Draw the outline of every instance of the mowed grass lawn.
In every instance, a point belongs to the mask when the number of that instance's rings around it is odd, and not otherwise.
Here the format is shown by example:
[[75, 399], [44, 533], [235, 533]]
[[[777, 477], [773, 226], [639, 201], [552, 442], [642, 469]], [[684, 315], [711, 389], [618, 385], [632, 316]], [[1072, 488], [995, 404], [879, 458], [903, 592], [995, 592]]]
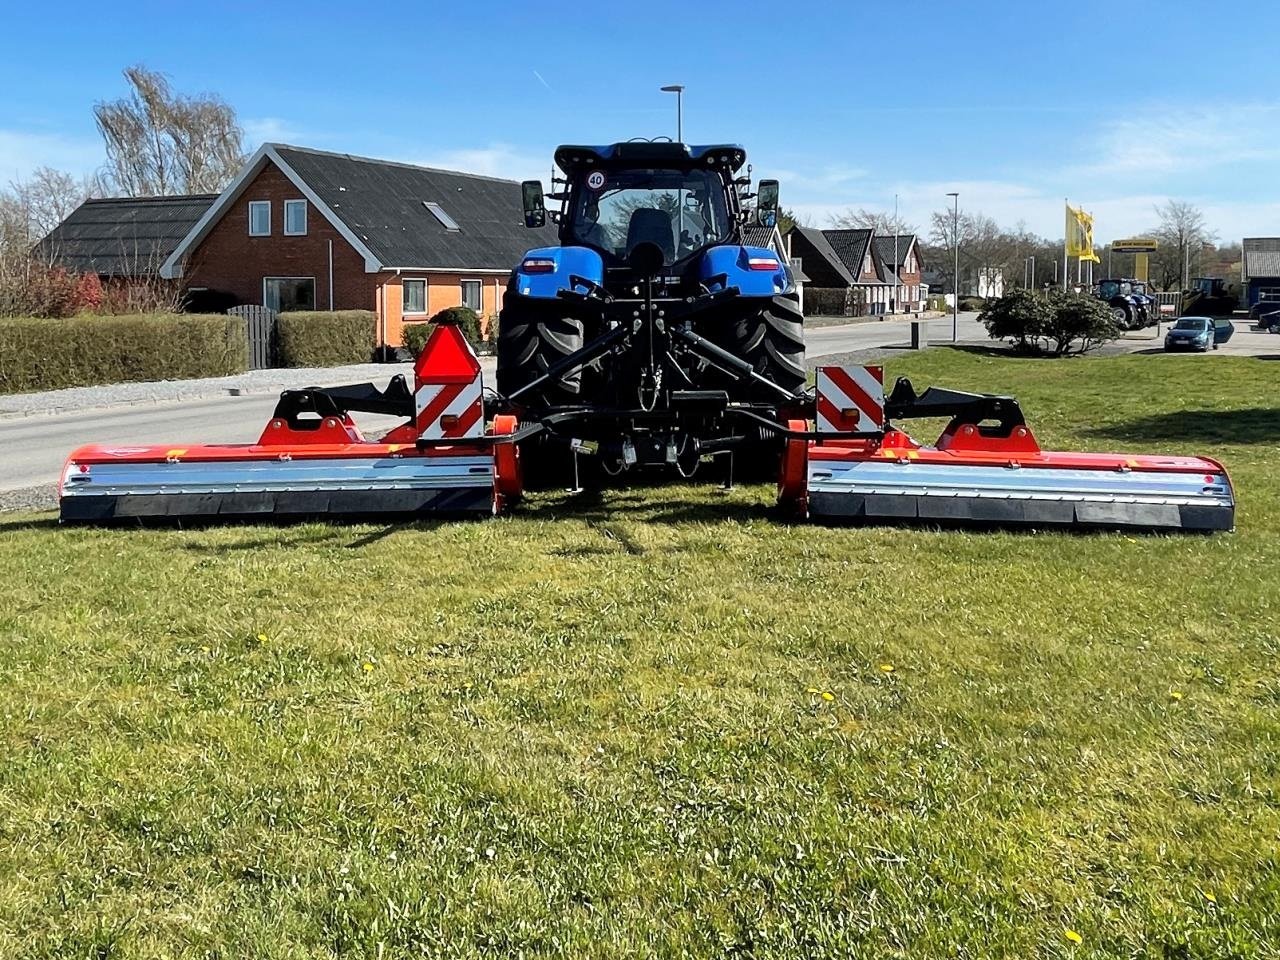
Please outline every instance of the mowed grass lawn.
[[46, 516], [0, 517], [0, 957], [163, 957], [1276, 957], [1280, 940], [1280, 624], [1275, 597], [1280, 575], [1280, 363], [1238, 358], [1156, 357], [1023, 361], [936, 350], [889, 364], [889, 375], [1019, 395], [1045, 446], [1216, 454], [1229, 464], [1239, 491], [1238, 532], [1209, 538], [785, 526], [771, 515], [771, 489], [686, 486], [610, 492], [601, 502], [544, 495], [502, 520], [394, 526], [249, 526], [191, 531], [60, 529]]

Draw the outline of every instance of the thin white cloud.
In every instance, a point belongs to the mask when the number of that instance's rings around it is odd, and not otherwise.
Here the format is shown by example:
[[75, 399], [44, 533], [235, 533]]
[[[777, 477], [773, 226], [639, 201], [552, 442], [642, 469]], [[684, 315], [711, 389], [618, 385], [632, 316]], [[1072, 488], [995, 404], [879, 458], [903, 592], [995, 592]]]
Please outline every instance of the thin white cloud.
[[277, 117], [261, 117], [242, 120], [241, 124], [244, 134], [246, 148], [252, 150], [267, 142], [278, 142], [297, 143], [305, 139], [301, 130], [287, 121]]
[[540, 72], [535, 69], [532, 72], [534, 77], [538, 80], [540, 84], [548, 90], [554, 92], [552, 87], [545, 79]]
[[96, 139], [80, 138], [26, 130], [0, 129], [0, 185], [26, 178], [37, 168], [45, 166], [83, 176], [91, 174], [99, 168], [105, 159], [101, 142]]
[[545, 181], [549, 174], [552, 150], [532, 152], [506, 144], [499, 143], [481, 147], [456, 149], [417, 154], [404, 158], [408, 162], [438, 168], [497, 177], [514, 180], [541, 179]]

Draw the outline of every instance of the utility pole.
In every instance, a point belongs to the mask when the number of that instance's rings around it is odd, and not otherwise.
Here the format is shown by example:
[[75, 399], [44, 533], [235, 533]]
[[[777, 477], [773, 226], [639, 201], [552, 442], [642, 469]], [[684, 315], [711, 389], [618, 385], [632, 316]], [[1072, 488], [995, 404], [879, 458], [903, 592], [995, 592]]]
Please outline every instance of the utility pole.
[[953, 232], [954, 252], [953, 295], [953, 319], [952, 342], [958, 342], [959, 265], [959, 247], [960, 239], [958, 229], [958, 192], [949, 192], [947, 195], [953, 198]]
[[683, 143], [682, 126], [682, 96], [685, 89], [684, 85], [680, 84], [665, 85], [659, 89], [663, 92], [675, 93], [677, 98], [677, 142]]
[[895, 193], [894, 220], [894, 262], [893, 266], [894, 276], [894, 291], [891, 312], [897, 312], [899, 301], [899, 278], [898, 237], [899, 233], [898, 218], [898, 195]]

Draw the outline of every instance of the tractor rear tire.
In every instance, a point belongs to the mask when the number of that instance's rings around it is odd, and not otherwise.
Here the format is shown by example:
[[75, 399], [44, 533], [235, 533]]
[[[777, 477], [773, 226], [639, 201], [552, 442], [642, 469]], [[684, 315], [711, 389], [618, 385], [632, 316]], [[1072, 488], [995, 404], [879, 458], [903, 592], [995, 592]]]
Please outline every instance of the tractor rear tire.
[[[584, 346], [584, 326], [582, 320], [563, 315], [559, 304], [551, 304], [545, 307], [523, 301], [506, 305], [500, 313], [497, 349], [497, 390], [506, 397], [536, 379], [553, 365]], [[577, 402], [581, 390], [583, 373], [580, 369], [520, 397], [519, 402], [526, 406], [553, 405]]]
[[[793, 393], [797, 393], [804, 387], [807, 377], [802, 315], [797, 310], [775, 300], [757, 309], [729, 320], [719, 337], [714, 338], [719, 345], [736, 356], [750, 363], [756, 372]], [[753, 399], [778, 401], [775, 393], [750, 384], [747, 388]]]

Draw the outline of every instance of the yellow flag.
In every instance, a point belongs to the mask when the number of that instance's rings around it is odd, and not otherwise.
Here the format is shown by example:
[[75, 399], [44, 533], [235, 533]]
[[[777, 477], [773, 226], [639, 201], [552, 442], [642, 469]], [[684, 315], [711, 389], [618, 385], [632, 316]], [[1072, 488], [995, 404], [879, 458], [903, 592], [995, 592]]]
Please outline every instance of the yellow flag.
[[1066, 207], [1066, 255], [1095, 262], [1101, 262], [1093, 248], [1093, 217], [1081, 209], [1072, 208], [1068, 203]]

